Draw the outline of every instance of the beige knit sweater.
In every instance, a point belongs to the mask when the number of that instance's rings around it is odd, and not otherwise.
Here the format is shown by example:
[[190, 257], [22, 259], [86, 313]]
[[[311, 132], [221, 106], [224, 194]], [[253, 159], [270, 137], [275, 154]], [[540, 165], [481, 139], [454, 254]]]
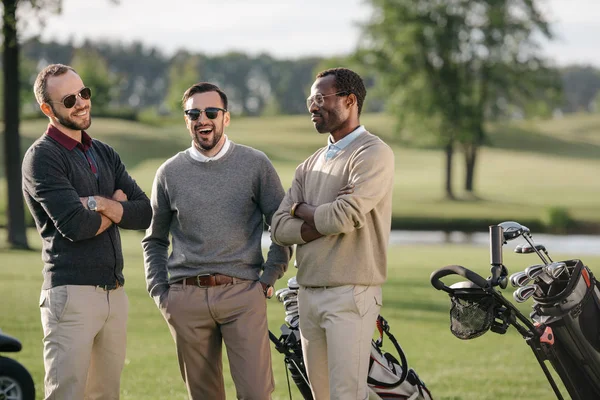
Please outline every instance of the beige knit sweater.
[[[296, 260], [298, 267], [297, 281], [303, 286], [380, 285], [385, 281], [387, 272], [387, 249], [391, 224], [393, 178], [394, 174], [394, 154], [388, 145], [372, 134], [365, 131], [332, 159], [326, 161], [324, 155], [326, 148], [321, 148], [296, 168], [294, 180], [272, 220], [272, 241], [283, 246], [297, 244]], [[301, 236], [302, 219], [290, 217], [289, 211], [295, 202], [304, 202], [317, 207], [314, 218], [317, 230], [324, 236], [306, 244]], [[352, 182], [355, 186], [353, 194], [337, 196], [338, 190]]]

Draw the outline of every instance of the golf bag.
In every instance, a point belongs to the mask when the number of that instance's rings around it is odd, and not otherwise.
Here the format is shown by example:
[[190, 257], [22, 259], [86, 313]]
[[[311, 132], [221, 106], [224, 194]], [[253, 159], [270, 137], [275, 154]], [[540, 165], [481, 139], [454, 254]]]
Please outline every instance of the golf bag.
[[[433, 272], [430, 279], [433, 286], [448, 293], [451, 299], [450, 322], [451, 332], [460, 339], [472, 339], [482, 335], [489, 330], [503, 335], [511, 324], [517, 329], [531, 349], [558, 399], [564, 399], [546, 365], [547, 360], [556, 371], [572, 399], [579, 400], [600, 399], [600, 286], [589, 269], [578, 259], [554, 263], [543, 245], [534, 245], [529, 229], [513, 221], [490, 226], [490, 240], [492, 275], [488, 280], [462, 266], [450, 265]], [[502, 244], [522, 235], [529, 243], [528, 252], [536, 252], [544, 264], [529, 265], [524, 271], [512, 274], [510, 278], [512, 285], [518, 288], [512, 295], [517, 302], [524, 302], [530, 297], [534, 299], [533, 311], [528, 319], [510, 302], [505, 299], [495, 287], [506, 288], [508, 271], [502, 263]], [[469, 280], [448, 287], [440, 279], [453, 273]], [[523, 246], [516, 246], [515, 253], [525, 252]]]
[[[382, 317], [378, 315], [377, 324], [379, 338], [372, 341], [371, 355], [367, 382], [372, 394], [376, 394], [379, 399], [433, 400], [431, 394], [414, 370], [409, 368], [404, 352], [394, 337], [390, 332], [388, 322]], [[270, 339], [274, 343], [276, 350], [284, 355], [284, 360], [287, 371], [305, 400], [313, 400], [309, 381], [303, 359], [299, 328], [299, 319], [297, 297], [299, 287], [294, 276], [288, 282], [288, 288], [278, 290], [276, 294], [277, 299], [284, 304], [286, 315], [285, 319], [286, 323], [281, 326], [281, 335], [278, 339], [273, 333], [269, 332]], [[383, 351], [384, 332], [394, 346], [400, 358], [400, 362], [391, 354]], [[288, 375], [288, 389], [290, 383]]]
[[[490, 330], [499, 334], [504, 334], [510, 325], [514, 326], [523, 337], [532, 350], [553, 390], [559, 400], [564, 400], [557, 386], [544, 361], [546, 359], [544, 351], [541, 347], [541, 339], [542, 335], [529, 319], [522, 314], [511, 302], [507, 300], [482, 277], [474, 272], [458, 265], [449, 265], [431, 273], [431, 283], [436, 289], [446, 291], [450, 296], [451, 301], [450, 318], [450, 331], [458, 338], [464, 340], [477, 338]], [[445, 276], [455, 274], [468, 279], [468, 281], [459, 282], [447, 287], [440, 279]]]
[[533, 295], [535, 302], [531, 316], [536, 326], [546, 334], [542, 336], [540, 347], [560, 377], [572, 399], [600, 399], [600, 294], [599, 285], [592, 273], [579, 259], [564, 261], [567, 267], [566, 271], [546, 288], [541, 289], [548, 294], [541, 296]]

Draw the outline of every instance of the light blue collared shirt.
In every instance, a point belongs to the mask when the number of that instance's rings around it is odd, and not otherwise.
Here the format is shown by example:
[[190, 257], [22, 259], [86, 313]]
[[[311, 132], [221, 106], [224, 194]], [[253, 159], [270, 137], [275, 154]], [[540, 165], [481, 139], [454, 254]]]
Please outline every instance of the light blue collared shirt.
[[353, 141], [361, 134], [366, 131], [365, 126], [361, 125], [353, 131], [337, 142], [333, 142], [333, 137], [330, 135], [328, 138], [328, 147], [325, 153], [325, 159], [329, 160], [333, 158], [342, 150], [346, 147]]

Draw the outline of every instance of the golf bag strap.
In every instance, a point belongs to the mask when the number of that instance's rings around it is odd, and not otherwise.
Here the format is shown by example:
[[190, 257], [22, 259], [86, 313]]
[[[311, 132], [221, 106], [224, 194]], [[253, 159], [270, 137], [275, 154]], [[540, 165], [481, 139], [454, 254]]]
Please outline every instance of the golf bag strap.
[[[406, 379], [408, 375], [408, 363], [405, 354], [395, 338], [390, 332], [388, 322], [379, 314], [376, 323], [377, 328], [381, 336], [375, 342], [379, 350], [383, 344], [383, 332], [386, 334], [394, 346], [400, 358], [401, 375], [398, 381], [393, 383], [387, 383], [378, 381], [369, 376], [367, 377], [367, 383], [389, 388], [401, 385]], [[370, 361], [370, 366], [372, 365], [373, 361]], [[389, 358], [384, 355], [387, 360]]]

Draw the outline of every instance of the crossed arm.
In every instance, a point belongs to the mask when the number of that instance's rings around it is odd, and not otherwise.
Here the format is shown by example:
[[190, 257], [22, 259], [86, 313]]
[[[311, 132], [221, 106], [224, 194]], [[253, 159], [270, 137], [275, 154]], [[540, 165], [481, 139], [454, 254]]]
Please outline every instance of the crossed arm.
[[[97, 207], [96, 211], [101, 215], [101, 224], [96, 234], [96, 236], [100, 234], [110, 227], [113, 223], [117, 224], [121, 221], [123, 214], [123, 207], [120, 202], [127, 202], [127, 196], [121, 189], [117, 189], [113, 194], [111, 199], [99, 196], [95, 196]], [[80, 201], [87, 210], [88, 207], [88, 197], [80, 197]]]
[[[323, 236], [316, 228], [314, 218], [315, 211], [317, 207], [303, 202], [297, 204], [294, 210], [294, 217], [298, 218], [304, 221], [301, 227], [301, 237], [307, 243], [317, 239]], [[340, 189], [337, 195], [338, 196], [354, 193], [354, 184], [350, 183]]]

